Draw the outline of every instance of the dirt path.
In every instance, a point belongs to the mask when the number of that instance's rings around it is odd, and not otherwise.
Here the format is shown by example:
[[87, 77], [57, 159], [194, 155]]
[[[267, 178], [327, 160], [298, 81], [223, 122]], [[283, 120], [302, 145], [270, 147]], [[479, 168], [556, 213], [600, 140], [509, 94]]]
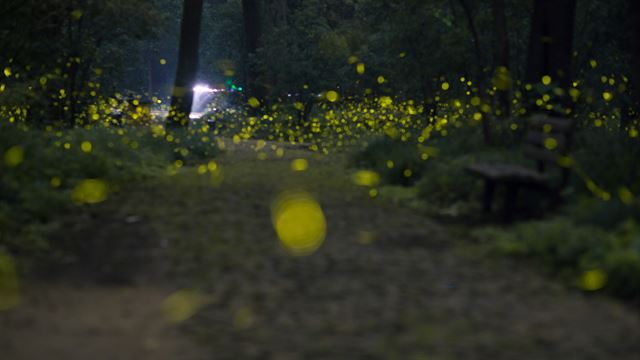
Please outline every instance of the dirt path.
[[[72, 276], [58, 282], [26, 284], [26, 301], [14, 310], [0, 315], [0, 344], [4, 359], [407, 359], [637, 359], [640, 355], [640, 313], [606, 298], [584, 296], [542, 278], [523, 265], [479, 259], [463, 253], [457, 241], [440, 226], [412, 212], [369, 198], [367, 190], [353, 185], [339, 157], [319, 157], [288, 148], [281, 159], [269, 143], [262, 151], [267, 158], [259, 161], [253, 144], [230, 149], [218, 162], [222, 172], [214, 177], [189, 171], [132, 187], [93, 210], [90, 218], [70, 221], [61, 237], [87, 241], [86, 253], [66, 269]], [[327, 239], [315, 254], [294, 258], [282, 249], [271, 224], [270, 205], [277, 193], [294, 188], [307, 190], [319, 200], [327, 220]], [[297, 173], [290, 170], [291, 159], [302, 156], [309, 160], [309, 170]], [[167, 295], [171, 299], [181, 321], [166, 321]]]

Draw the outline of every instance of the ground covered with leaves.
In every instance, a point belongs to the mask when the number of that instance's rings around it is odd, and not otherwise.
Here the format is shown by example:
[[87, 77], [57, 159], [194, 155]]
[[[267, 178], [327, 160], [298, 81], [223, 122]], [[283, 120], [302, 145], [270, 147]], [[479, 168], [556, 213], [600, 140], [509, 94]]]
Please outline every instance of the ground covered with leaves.
[[[531, 270], [529, 265], [486, 255], [473, 240], [372, 192], [370, 187], [356, 185], [345, 155], [323, 156], [280, 143], [227, 141], [223, 154], [205, 171], [188, 165], [171, 174], [131, 184], [107, 200], [61, 219], [62, 225], [49, 239], [54, 242], [64, 241], [75, 254], [49, 265], [47, 273], [20, 280], [22, 303], [0, 314], [0, 345], [8, 359], [59, 358], [152, 359], [470, 359], [636, 359], [639, 352], [640, 318], [632, 303], [572, 290]], [[274, 199], [291, 190], [303, 192], [320, 205], [326, 225], [326, 238], [300, 253], [282, 241], [274, 216]]]

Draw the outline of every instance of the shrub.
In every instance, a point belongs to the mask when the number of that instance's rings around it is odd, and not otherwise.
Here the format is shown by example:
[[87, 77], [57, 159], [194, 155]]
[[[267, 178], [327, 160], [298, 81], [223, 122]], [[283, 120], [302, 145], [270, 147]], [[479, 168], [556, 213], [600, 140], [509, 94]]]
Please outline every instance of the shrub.
[[[640, 296], [640, 234], [640, 228], [633, 222], [629, 222], [612, 233], [590, 226], [578, 225], [565, 218], [524, 223], [509, 229], [486, 228], [475, 231], [474, 236], [489, 242], [493, 250], [499, 254], [531, 259], [541, 265], [547, 273], [558, 276], [569, 283], [578, 284], [585, 290], [605, 290], [619, 297], [632, 298]], [[593, 271], [603, 272], [606, 280], [603, 284], [586, 288], [580, 279], [586, 274]]]
[[56, 214], [70, 209], [76, 201], [101, 201], [104, 196], [95, 197], [78, 196], [78, 185], [90, 179], [97, 179], [106, 193], [115, 191], [127, 184], [149, 177], [164, 173], [168, 166], [175, 166], [176, 157], [183, 159], [183, 163], [196, 162], [214, 156], [218, 150], [212, 141], [203, 142], [201, 133], [194, 130], [181, 129], [174, 132], [172, 141], [167, 141], [166, 134], [162, 128], [145, 127], [129, 128], [118, 128], [96, 127], [89, 129], [80, 128], [64, 130], [27, 129], [23, 127], [11, 125], [1, 125], [0, 133], [0, 248], [4, 247], [11, 252], [27, 254], [47, 252], [53, 244], [49, 244], [43, 235]]

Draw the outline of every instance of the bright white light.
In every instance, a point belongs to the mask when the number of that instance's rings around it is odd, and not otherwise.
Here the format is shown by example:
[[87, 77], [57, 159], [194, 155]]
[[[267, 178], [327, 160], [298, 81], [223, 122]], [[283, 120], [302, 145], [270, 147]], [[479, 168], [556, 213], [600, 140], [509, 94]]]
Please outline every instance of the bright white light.
[[194, 92], [199, 93], [209, 93], [216, 92], [219, 90], [210, 88], [206, 85], [204, 85], [198, 84], [200, 85], [196, 85], [193, 89]]

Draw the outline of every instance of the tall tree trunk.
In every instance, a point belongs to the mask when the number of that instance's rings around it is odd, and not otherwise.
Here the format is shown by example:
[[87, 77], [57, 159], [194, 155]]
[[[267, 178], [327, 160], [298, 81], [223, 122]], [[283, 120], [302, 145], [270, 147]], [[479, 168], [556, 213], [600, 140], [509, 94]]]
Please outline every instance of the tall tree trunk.
[[631, 72], [632, 80], [632, 93], [634, 105], [634, 110], [639, 113], [640, 109], [640, 2], [637, 0], [630, 0], [631, 4], [632, 27], [632, 68]]
[[[474, 49], [476, 57], [476, 68], [477, 73], [476, 75], [480, 98], [486, 99], [485, 92], [485, 79], [484, 70], [485, 64], [479, 41], [479, 36], [473, 16], [473, 12], [470, 6], [466, 0], [458, 0], [465, 14], [474, 45]], [[482, 125], [483, 137], [485, 144], [491, 144], [492, 142], [491, 126], [489, 118], [486, 116], [482, 118]]]
[[258, 72], [255, 65], [252, 61], [260, 45], [262, 27], [261, 20], [261, 0], [242, 0], [243, 17], [245, 34], [246, 58], [245, 65], [246, 63], [245, 81], [248, 94], [261, 98], [264, 94], [263, 89], [259, 85], [257, 80]]
[[199, 52], [199, 42], [201, 23], [203, 4], [203, 0], [184, 0], [178, 60], [176, 76], [172, 95], [170, 113], [168, 119], [168, 126], [187, 126], [193, 101], [193, 86], [196, 80], [198, 68]]
[[492, 9], [494, 25], [493, 63], [495, 84], [497, 88], [497, 99], [501, 117], [505, 118], [510, 115], [510, 99], [511, 73], [509, 63], [509, 44], [506, 13], [505, 0], [492, 0]]
[[573, 39], [575, 18], [576, 0], [535, 0], [531, 27], [528, 62], [526, 76], [526, 81], [531, 84], [539, 83], [544, 75], [549, 75], [558, 87], [568, 90], [571, 80], [570, 75], [571, 71]]

